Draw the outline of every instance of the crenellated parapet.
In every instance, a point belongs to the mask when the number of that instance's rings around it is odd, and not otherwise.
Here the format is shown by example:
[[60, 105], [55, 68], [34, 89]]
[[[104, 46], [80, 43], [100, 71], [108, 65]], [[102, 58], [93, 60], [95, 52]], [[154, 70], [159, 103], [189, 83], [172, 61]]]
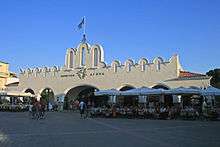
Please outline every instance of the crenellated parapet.
[[104, 51], [102, 46], [97, 44], [91, 45], [87, 43], [81, 43], [76, 47], [78, 48], [68, 48], [66, 52], [65, 59], [65, 65], [61, 67], [56, 66], [50, 67], [37, 67], [32, 69], [28, 68], [24, 70], [20, 69], [20, 75], [35, 76], [35, 77], [42, 76], [40, 77], [54, 76], [65, 73], [74, 72], [72, 73], [77, 72], [84, 69], [89, 70], [94, 70], [104, 72], [111, 72], [116, 74], [122, 72], [126, 73], [135, 72], [147, 72], [156, 73], [170, 71], [175, 72], [175, 76], [179, 74], [179, 70], [181, 70], [181, 64], [180, 66], [178, 55], [175, 55], [171, 57], [168, 61], [165, 61], [162, 57], [158, 57], [154, 58], [151, 62], [148, 59], [144, 58], [139, 59], [136, 63], [133, 59], [127, 59], [123, 64], [119, 61], [118, 60], [114, 60], [110, 65], [107, 65], [104, 61]]
[[22, 75], [26, 74], [27, 75], [33, 75], [34, 74], [36, 76], [39, 74], [45, 73], [44, 74], [48, 73], [57, 72], [61, 70], [60, 67], [56, 66], [50, 67], [45, 67], [47, 66], [43, 67], [38, 67], [31, 69], [33, 68], [28, 68], [24, 70], [22, 69], [20, 69], [20, 74]]
[[178, 55], [173, 55], [168, 61], [164, 61], [163, 58], [159, 57], [154, 58], [152, 62], [150, 62], [145, 58], [141, 58], [137, 63], [135, 62], [131, 59], [126, 60], [122, 65], [121, 62], [117, 60], [114, 60], [111, 64], [111, 68], [114, 73], [118, 73], [116, 72], [123, 70], [127, 72], [132, 72], [132, 70], [138, 70], [143, 72], [148, 70], [149, 69], [153, 71], [159, 72], [168, 69], [171, 65], [172, 67], [172, 68], [177, 70], [177, 72], [182, 69], [180, 63], [179, 64], [179, 59]]

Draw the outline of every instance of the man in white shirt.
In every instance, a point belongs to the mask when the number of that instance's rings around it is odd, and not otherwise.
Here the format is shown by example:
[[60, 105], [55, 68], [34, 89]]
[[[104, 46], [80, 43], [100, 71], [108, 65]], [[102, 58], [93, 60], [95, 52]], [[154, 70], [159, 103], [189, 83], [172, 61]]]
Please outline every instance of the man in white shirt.
[[83, 117], [85, 106], [85, 104], [82, 100], [79, 104], [79, 106], [81, 118]]

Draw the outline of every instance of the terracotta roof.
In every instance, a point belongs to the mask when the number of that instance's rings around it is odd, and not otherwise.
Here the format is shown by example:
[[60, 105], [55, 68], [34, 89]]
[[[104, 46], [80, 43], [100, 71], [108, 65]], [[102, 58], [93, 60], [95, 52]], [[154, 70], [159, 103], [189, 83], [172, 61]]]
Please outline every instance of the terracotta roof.
[[210, 79], [210, 76], [209, 76], [202, 74], [198, 73], [194, 73], [186, 71], [180, 71], [179, 77], [171, 79], [165, 80], [168, 81], [177, 81], [181, 80], [179, 81], [184, 80], [199, 80], [206, 79]]
[[206, 76], [206, 75], [198, 73], [194, 73], [186, 71], [180, 71], [179, 78], [188, 77], [188, 78], [193, 77], [197, 77]]
[[210, 77], [208, 76], [195, 76], [193, 77], [180, 77], [172, 79], [164, 80], [167, 81], [178, 81], [191, 80], [199, 80], [210, 79]]

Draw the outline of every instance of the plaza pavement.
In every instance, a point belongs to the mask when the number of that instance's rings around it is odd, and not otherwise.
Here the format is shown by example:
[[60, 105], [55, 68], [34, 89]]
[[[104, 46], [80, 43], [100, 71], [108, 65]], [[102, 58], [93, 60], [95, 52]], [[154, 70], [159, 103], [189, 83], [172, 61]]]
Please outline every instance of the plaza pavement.
[[107, 119], [103, 118], [87, 119], [81, 119], [78, 113], [68, 112], [51, 112], [47, 113], [47, 118], [44, 120], [37, 120], [29, 119], [27, 112], [12, 113], [10, 112], [0, 112], [0, 147], [149, 147], [191, 147], [220, 147], [220, 121], [193, 121], [171, 120], [153, 120], [131, 119]]

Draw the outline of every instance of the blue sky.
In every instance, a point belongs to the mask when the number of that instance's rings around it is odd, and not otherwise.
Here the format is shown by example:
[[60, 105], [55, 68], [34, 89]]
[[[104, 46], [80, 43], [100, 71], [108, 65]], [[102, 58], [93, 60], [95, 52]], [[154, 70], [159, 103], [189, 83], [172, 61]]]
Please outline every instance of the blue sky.
[[185, 70], [204, 73], [210, 69], [216, 68], [220, 67], [220, 0], [116, 0], [23, 0], [0, 0], [0, 60], [10, 63], [10, 70], [16, 72], [21, 68], [44, 66], [63, 65], [66, 48], [71, 47], [76, 47], [81, 40], [82, 32], [76, 30], [82, 16], [86, 16], [87, 23], [86, 30], [89, 43], [93, 44], [98, 43], [104, 47], [105, 53], [105, 60], [108, 65], [115, 59], [119, 59], [123, 63], [126, 59], [131, 58], [137, 62], [141, 57], [145, 57], [151, 61], [156, 57], [160, 56], [167, 60], [174, 54], [179, 54], [181, 63]]

